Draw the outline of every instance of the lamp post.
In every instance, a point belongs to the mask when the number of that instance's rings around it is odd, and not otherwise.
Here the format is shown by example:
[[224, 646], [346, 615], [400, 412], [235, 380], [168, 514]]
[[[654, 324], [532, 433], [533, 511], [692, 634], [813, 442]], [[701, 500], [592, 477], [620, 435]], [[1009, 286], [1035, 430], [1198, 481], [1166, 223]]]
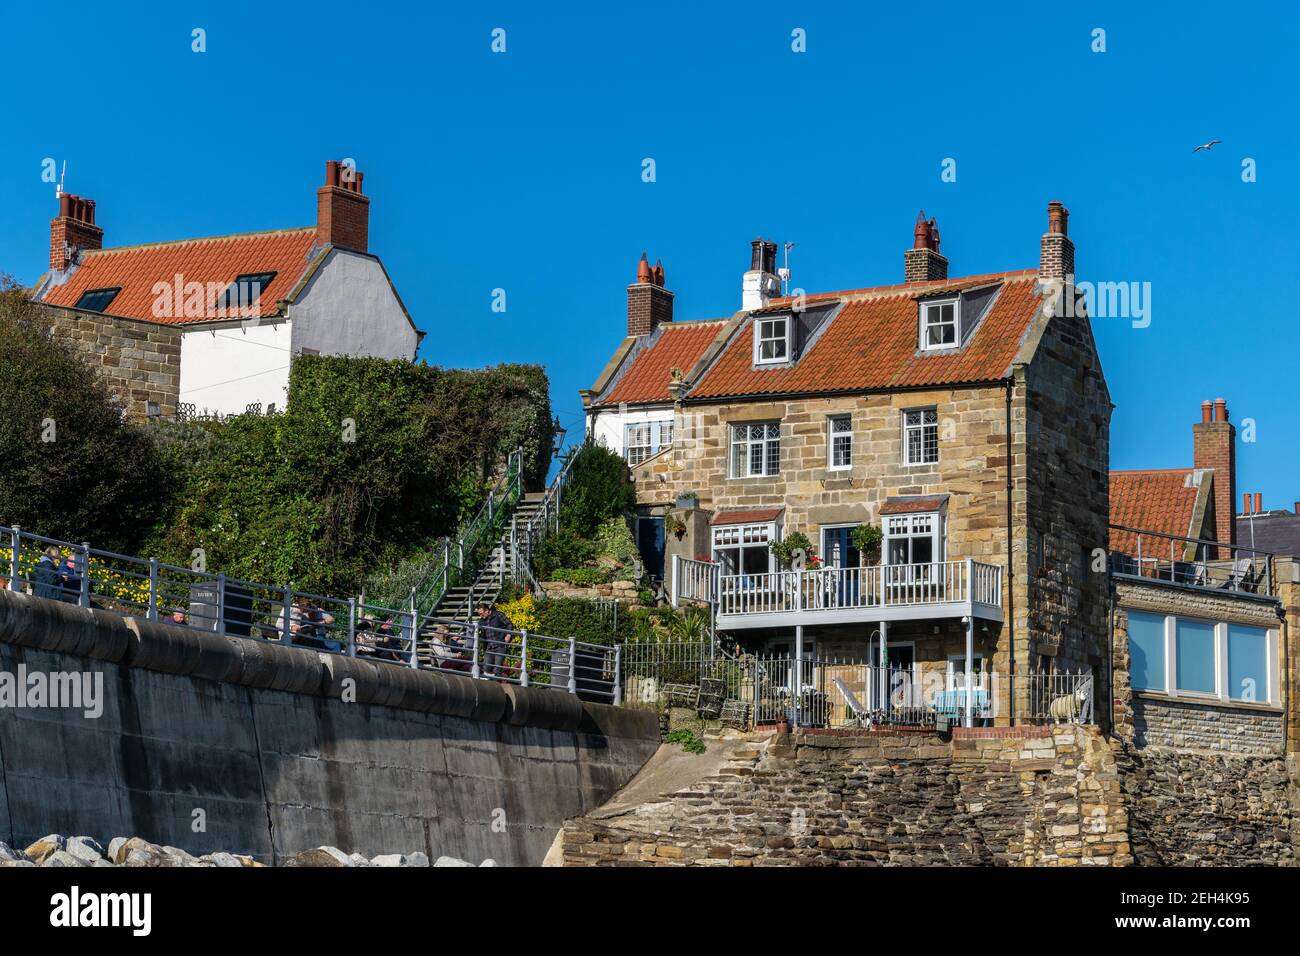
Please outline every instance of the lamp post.
[[552, 424], [554, 440], [553, 456], [558, 459], [563, 448], [566, 431], [562, 426], [559, 417], [556, 416]]

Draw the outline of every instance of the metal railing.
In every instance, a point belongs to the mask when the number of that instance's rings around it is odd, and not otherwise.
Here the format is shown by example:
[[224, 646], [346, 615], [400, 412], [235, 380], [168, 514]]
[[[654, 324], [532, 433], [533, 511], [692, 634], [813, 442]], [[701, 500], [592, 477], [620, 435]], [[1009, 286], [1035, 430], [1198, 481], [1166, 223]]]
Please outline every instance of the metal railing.
[[512, 519], [510, 534], [511, 576], [513, 583], [518, 586], [531, 585], [536, 592], [541, 590], [532, 568], [532, 561], [537, 548], [551, 532], [558, 530], [560, 507], [563, 492], [570, 480], [572, 467], [583, 444], [572, 446], [567, 454], [555, 478], [547, 487], [535, 511], [526, 521], [521, 523]]
[[444, 539], [441, 554], [435, 557], [435, 562], [419, 585], [412, 589], [411, 601], [414, 608], [426, 617], [431, 616], [441, 600], [450, 588], [475, 580], [483, 562], [490, 554], [490, 544], [497, 541], [522, 494], [522, 449], [517, 449], [508, 455], [506, 472], [489, 491], [483, 504], [475, 515], [453, 539]]
[[[1004, 702], [999, 674], [976, 671], [968, 685], [963, 670], [938, 661], [898, 666], [876, 664], [850, 657], [810, 656], [797, 663], [791, 655], [738, 654], [734, 656], [713, 653], [706, 642], [638, 642], [624, 645], [621, 676], [627, 706], [643, 708], [685, 707], [704, 719], [745, 728], [774, 724], [784, 720], [797, 727], [826, 729], [885, 727], [930, 728], [961, 725], [966, 719], [968, 701], [972, 720], [983, 723], [996, 719]], [[1088, 673], [1029, 676], [1029, 707], [1017, 722], [1093, 722], [1093, 677]]]
[[967, 559], [923, 564], [886, 565], [748, 574], [721, 575], [717, 563], [673, 557], [672, 600], [675, 606], [682, 600], [716, 601], [719, 615], [757, 614], [812, 610], [901, 607], [947, 603], [981, 603], [996, 606], [1001, 604], [1002, 568]]
[[1111, 574], [1165, 581], [1187, 586], [1275, 597], [1274, 553], [1205, 539], [1191, 538], [1112, 524], [1109, 562]]
[[[229, 636], [274, 642], [412, 668], [461, 671], [475, 678], [556, 689], [595, 700], [621, 703], [620, 648], [526, 632], [488, 628], [478, 623], [425, 618], [414, 604], [405, 609], [393, 609], [356, 598], [343, 598], [297, 590], [290, 585], [268, 585], [109, 551], [26, 532], [15, 526], [0, 532], [8, 541], [0, 549], [6, 567], [0, 573], [4, 588], [39, 597]], [[422, 623], [433, 627], [427, 638], [422, 638]]]

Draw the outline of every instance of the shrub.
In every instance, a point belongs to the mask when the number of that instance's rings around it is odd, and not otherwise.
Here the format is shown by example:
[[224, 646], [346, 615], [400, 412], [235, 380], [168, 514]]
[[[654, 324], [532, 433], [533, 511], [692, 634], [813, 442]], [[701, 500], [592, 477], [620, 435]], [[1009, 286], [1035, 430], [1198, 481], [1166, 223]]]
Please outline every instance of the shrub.
[[697, 754], [704, 753], [707, 749], [705, 744], [693, 731], [686, 729], [680, 729], [669, 732], [664, 738], [664, 743], [679, 743], [684, 751]]
[[537, 549], [534, 556], [535, 571], [540, 579], [549, 579], [557, 569], [580, 567], [594, 559], [597, 551], [594, 543], [571, 529], [562, 527], [557, 531], [553, 532], [544, 539]]
[[588, 443], [575, 452], [576, 458], [572, 465], [569, 483], [562, 496], [560, 519], [561, 525], [582, 536], [592, 536], [607, 519], [626, 515], [634, 510], [636, 503], [635, 487], [626, 462], [617, 454], [598, 444]]
[[515, 600], [500, 602], [497, 606], [510, 621], [515, 630], [538, 631], [540, 626], [540, 621], [532, 593], [525, 593]]
[[562, 568], [554, 571], [548, 575], [548, 580], [568, 583], [577, 586], [592, 586], [606, 582], [607, 576], [602, 572], [596, 569], [586, 568], [568, 569]]
[[641, 567], [640, 556], [631, 532], [631, 528], [625, 516], [620, 514], [605, 519], [598, 528], [595, 539], [597, 556], [601, 559], [608, 559], [616, 564], [615, 571], [616, 580], [637, 581], [641, 578]]
[[617, 631], [611, 628], [610, 614], [595, 602], [576, 598], [549, 598], [537, 603], [538, 631], [548, 636], [562, 639], [572, 636], [579, 640], [595, 644], [611, 644], [615, 640], [625, 640], [631, 630], [628, 615], [619, 613]]
[[49, 536], [118, 551], [136, 552], [157, 517], [159, 499], [167, 496], [172, 483], [164, 456], [146, 430], [123, 421], [119, 404], [107, 386], [70, 346], [53, 336], [37, 310], [13, 284], [0, 279], [0, 432], [0, 521]]

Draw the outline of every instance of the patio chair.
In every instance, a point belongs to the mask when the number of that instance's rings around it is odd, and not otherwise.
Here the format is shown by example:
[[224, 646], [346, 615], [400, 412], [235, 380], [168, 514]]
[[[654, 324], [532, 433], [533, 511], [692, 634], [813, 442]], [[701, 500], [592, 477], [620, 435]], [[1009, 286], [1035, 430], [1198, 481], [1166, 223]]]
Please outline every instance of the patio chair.
[[862, 728], [870, 727], [872, 722], [870, 713], [857, 699], [842, 678], [837, 677], [833, 679], [833, 683], [853, 715], [850, 724]]
[[1219, 589], [1241, 590], [1251, 574], [1251, 560], [1247, 558], [1239, 558], [1234, 563], [1225, 582], [1221, 585]]

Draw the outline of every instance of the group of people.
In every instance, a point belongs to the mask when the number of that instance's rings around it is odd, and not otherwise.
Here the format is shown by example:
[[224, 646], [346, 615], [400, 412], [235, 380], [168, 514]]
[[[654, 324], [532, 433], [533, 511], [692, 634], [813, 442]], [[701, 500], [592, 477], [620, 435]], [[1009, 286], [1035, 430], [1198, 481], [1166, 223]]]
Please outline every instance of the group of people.
[[82, 586], [82, 575], [73, 557], [62, 558], [58, 548], [54, 546], [46, 547], [30, 575], [33, 596], [70, 603], [79, 603]]
[[340, 653], [344, 643], [331, 636], [330, 629], [335, 623], [334, 616], [314, 605], [304, 596], [300, 595], [295, 597], [289, 616], [286, 630], [286, 614], [283, 609], [278, 617], [276, 627], [282, 639], [295, 645]]

